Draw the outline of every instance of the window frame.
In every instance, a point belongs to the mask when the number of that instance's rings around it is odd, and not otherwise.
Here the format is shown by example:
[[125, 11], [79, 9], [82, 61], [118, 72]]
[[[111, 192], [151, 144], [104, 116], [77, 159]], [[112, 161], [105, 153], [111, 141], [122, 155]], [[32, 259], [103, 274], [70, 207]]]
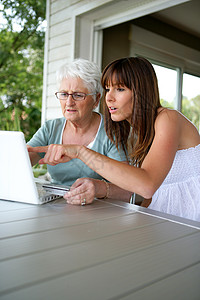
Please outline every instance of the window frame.
[[176, 42], [154, 33], [146, 30], [135, 25], [131, 25], [131, 39], [130, 56], [140, 55], [145, 57], [155, 64], [164, 67], [173, 69], [177, 71], [176, 94], [175, 109], [181, 111], [182, 107], [182, 99], [183, 77], [184, 73], [200, 77], [200, 55], [199, 51], [193, 49], [180, 44]]

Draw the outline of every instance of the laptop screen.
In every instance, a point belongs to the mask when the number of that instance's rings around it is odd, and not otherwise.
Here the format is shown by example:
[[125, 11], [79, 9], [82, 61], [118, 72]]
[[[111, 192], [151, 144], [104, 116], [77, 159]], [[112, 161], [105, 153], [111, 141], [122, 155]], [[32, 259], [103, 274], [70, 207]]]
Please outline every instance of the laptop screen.
[[25, 140], [23, 132], [13, 131], [0, 131], [0, 144], [1, 142], [0, 152], [0, 199], [3, 199], [17, 201], [31, 203], [37, 203], [38, 196], [36, 187], [34, 182], [34, 178]]

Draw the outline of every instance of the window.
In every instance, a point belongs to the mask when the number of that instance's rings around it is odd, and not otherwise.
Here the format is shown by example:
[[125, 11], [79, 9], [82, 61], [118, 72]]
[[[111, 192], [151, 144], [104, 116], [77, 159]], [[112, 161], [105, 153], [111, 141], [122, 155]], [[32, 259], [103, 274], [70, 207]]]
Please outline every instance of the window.
[[183, 79], [182, 100], [182, 112], [187, 118], [191, 120], [194, 125], [196, 126], [200, 133], [200, 77], [195, 76], [185, 73], [183, 75]]
[[159, 65], [153, 64], [158, 80], [158, 84], [161, 102], [162, 106], [170, 108], [175, 108], [177, 107], [176, 100], [177, 99], [176, 94], [176, 87], [177, 75], [177, 71], [173, 69], [167, 68]]
[[[158, 83], [161, 102], [162, 106], [177, 109], [177, 107], [181, 107], [181, 111], [197, 128], [200, 133], [200, 77], [185, 73], [183, 74], [183, 78], [177, 78], [181, 76], [181, 72], [178, 72], [179, 68], [175, 69], [169, 68], [153, 63], [154, 68], [158, 79]], [[178, 94], [179, 91], [177, 87], [178, 83], [178, 79], [182, 81], [182, 99]], [[181, 101], [180, 105], [178, 105], [178, 101], [180, 97]]]
[[199, 51], [189, 47], [187, 47], [175, 41], [135, 25], [131, 25], [131, 29], [130, 56], [142, 56], [150, 60], [154, 67], [158, 79], [158, 83], [161, 101], [161, 104], [165, 107], [173, 108], [179, 110], [197, 127], [200, 133], [200, 71], [199, 67], [200, 61]]

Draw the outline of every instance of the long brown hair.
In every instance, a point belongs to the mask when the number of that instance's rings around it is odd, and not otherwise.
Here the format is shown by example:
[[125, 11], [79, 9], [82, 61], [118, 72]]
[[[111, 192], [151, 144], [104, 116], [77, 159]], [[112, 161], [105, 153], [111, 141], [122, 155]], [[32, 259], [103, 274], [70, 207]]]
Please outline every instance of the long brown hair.
[[161, 107], [158, 88], [157, 78], [152, 65], [147, 59], [140, 57], [130, 57], [118, 59], [112, 62], [106, 66], [102, 74], [102, 85], [106, 93], [106, 87], [115, 84], [125, 86], [132, 91], [133, 99], [133, 107], [131, 124], [126, 120], [116, 122], [112, 121], [108, 108], [104, 100], [105, 126], [106, 132], [109, 138], [114, 142], [118, 149], [121, 147], [125, 150], [128, 149], [128, 142], [130, 142], [131, 152], [129, 156], [132, 160], [133, 164], [140, 167], [152, 144], [155, 133], [154, 125], [157, 114], [157, 109]]

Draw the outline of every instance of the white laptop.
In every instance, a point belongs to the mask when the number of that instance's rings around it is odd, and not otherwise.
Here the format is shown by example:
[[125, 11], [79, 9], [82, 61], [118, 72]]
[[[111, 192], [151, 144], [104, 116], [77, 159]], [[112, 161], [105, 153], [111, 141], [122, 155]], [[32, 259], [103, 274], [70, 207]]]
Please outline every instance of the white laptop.
[[60, 197], [64, 195], [69, 189], [69, 187], [60, 185], [50, 184], [44, 184], [36, 182], [33, 173], [31, 164], [28, 153], [24, 136], [23, 132], [15, 131], [0, 131], [0, 199], [27, 203], [34, 204], [42, 204], [51, 201]]

